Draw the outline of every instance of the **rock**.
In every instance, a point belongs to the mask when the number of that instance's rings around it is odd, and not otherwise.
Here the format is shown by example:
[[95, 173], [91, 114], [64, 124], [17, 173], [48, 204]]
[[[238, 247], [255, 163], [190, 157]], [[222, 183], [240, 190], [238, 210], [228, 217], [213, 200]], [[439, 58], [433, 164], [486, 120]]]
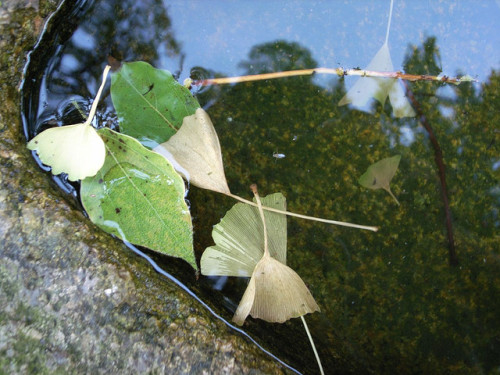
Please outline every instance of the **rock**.
[[196, 301], [172, 282], [154, 271], [149, 263], [134, 254], [120, 242], [107, 235], [91, 224], [73, 203], [68, 201], [36, 164], [27, 148], [20, 121], [20, 94], [18, 90], [27, 53], [34, 45], [44, 22], [57, 5], [54, 1], [38, 2], [20, 0], [3, 2], [0, 14], [0, 101], [0, 270], [0, 373], [166, 373], [170, 374], [285, 373], [286, 369], [212, 315]]

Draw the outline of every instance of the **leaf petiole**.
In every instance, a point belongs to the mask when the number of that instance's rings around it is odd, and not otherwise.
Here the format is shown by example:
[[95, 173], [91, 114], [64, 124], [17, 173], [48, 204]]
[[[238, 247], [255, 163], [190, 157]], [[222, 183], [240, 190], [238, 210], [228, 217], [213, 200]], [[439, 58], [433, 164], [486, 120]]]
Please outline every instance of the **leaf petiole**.
[[[374, 226], [366, 226], [347, 222], [331, 220], [310, 216], [294, 213], [289, 211], [285, 211], [269, 207], [262, 206], [263, 209], [269, 211], [278, 213], [294, 217], [331, 224], [342, 226], [355, 228], [373, 231], [377, 232], [379, 228]], [[228, 196], [239, 201], [253, 206], [258, 207], [256, 203], [240, 197], [231, 193], [224, 193]]]

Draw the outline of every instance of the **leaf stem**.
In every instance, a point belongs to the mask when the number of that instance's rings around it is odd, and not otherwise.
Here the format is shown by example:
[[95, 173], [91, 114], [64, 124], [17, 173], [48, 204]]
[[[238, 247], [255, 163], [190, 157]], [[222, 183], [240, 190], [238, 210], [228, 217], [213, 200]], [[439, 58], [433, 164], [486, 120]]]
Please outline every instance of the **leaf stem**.
[[390, 188], [384, 188], [396, 202], [399, 207], [400, 204], [398, 200], [394, 194], [392, 192]]
[[287, 71], [250, 75], [206, 79], [193, 81], [193, 85], [205, 86], [247, 82], [282, 78], [296, 76], [306, 76], [316, 74], [325, 74], [336, 75], [340, 77], [349, 76], [374, 77], [400, 79], [410, 81], [435, 81], [445, 83], [450, 83], [458, 85], [463, 82], [478, 82], [467, 75], [460, 78], [444, 76], [418, 75], [408, 74], [400, 72], [381, 72], [357, 69], [329, 68], [320, 67], [318, 68]]
[[264, 256], [270, 256], [268, 248], [268, 244], [267, 229], [263, 208], [258, 192], [256, 184], [252, 184], [250, 187], [256, 199], [260, 215], [263, 223], [264, 245]]
[[[347, 222], [337, 221], [325, 219], [294, 213], [289, 211], [285, 211], [265, 206], [262, 206], [263, 209], [269, 211], [278, 213], [294, 217], [331, 224], [342, 226], [368, 230], [376, 232], [379, 228], [377, 227], [360, 225]], [[256, 203], [240, 197], [231, 193], [224, 193], [228, 196], [239, 201], [253, 206], [258, 207]]]
[[315, 356], [320, 370], [321, 375], [324, 375], [324, 371], [322, 366], [321, 361], [315, 346], [312, 336], [309, 331], [308, 326], [303, 315], [300, 316], [300, 317], [303, 323], [305, 330], [310, 342]]
[[96, 112], [100, 97], [102, 92], [105, 85], [107, 76], [111, 67], [110, 65], [107, 65], [104, 70], [103, 75], [102, 82], [92, 104], [87, 120], [85, 121], [85, 125], [90, 125]]

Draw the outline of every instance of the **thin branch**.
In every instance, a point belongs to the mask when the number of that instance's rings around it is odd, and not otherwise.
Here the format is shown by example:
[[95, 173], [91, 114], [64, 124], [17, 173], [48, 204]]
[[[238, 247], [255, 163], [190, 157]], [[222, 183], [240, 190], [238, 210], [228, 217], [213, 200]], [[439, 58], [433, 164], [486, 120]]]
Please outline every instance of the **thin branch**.
[[445, 83], [450, 83], [458, 85], [463, 82], [476, 82], [478, 81], [467, 75], [460, 77], [460, 78], [444, 76], [416, 75], [408, 74], [400, 72], [381, 72], [357, 69], [329, 68], [315, 68], [313, 69], [306, 69], [269, 73], [231, 77], [214, 78], [201, 80], [192, 81], [192, 84], [202, 86], [229, 84], [265, 80], [274, 79], [297, 76], [306, 76], [316, 74], [325, 74], [336, 75], [340, 77], [349, 76], [388, 78], [400, 79], [410, 81], [435, 81]]
[[431, 126], [424, 114], [418, 102], [410, 88], [409, 85], [403, 82], [406, 90], [406, 94], [413, 106], [422, 125], [428, 133], [430, 141], [434, 149], [434, 155], [436, 164], [437, 164], [439, 177], [441, 186], [441, 194], [445, 212], [447, 233], [449, 253], [449, 264], [456, 267], [459, 263], [456, 251], [454, 239], [451, 215], [451, 210], [449, 204], [446, 181], [445, 168], [442, 151]]

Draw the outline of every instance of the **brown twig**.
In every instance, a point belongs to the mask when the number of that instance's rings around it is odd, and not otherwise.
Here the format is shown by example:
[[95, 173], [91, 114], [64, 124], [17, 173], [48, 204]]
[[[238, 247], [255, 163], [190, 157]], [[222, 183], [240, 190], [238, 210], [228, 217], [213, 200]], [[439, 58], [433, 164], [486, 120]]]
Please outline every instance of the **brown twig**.
[[422, 125], [429, 135], [430, 141], [434, 149], [434, 155], [436, 164], [437, 164], [439, 177], [441, 186], [441, 193], [445, 212], [448, 243], [449, 255], [449, 264], [452, 266], [457, 266], [459, 262], [457, 257], [453, 233], [451, 213], [447, 191], [445, 172], [445, 167], [441, 148], [430, 124], [423, 113], [419, 103], [407, 83], [403, 81], [406, 90], [406, 94], [413, 106]]
[[445, 83], [459, 84], [463, 82], [477, 82], [468, 75], [457, 78], [445, 76], [415, 75], [398, 72], [381, 72], [356, 69], [330, 68], [315, 68], [313, 69], [307, 69], [287, 71], [243, 76], [216, 78], [206, 79], [193, 81], [192, 84], [202, 86], [217, 85], [275, 79], [296, 76], [304, 76], [316, 74], [327, 74], [336, 75], [340, 77], [347, 76], [375, 77], [380, 78], [389, 78], [400, 79], [410, 81], [435, 81]]

